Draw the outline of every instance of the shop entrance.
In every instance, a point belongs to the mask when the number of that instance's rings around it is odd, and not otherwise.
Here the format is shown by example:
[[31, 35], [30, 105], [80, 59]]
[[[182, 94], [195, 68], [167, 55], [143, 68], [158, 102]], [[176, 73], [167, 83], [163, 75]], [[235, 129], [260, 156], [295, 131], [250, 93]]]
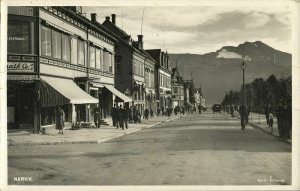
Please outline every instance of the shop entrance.
[[36, 96], [35, 95], [35, 82], [33, 81], [8, 81], [7, 84], [7, 117], [8, 129], [33, 129], [34, 121], [34, 104]]

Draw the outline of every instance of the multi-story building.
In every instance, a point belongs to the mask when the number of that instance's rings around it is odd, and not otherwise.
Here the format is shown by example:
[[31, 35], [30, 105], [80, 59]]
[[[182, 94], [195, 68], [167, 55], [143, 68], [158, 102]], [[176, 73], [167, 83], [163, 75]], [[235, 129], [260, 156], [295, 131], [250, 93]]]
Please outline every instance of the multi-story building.
[[134, 41], [126, 32], [119, 28], [116, 24], [116, 15], [112, 13], [112, 20], [110, 20], [110, 17], [106, 17], [106, 19], [102, 24], [118, 41], [115, 46], [116, 56], [115, 87], [120, 91], [132, 98], [132, 103], [128, 106], [134, 106], [142, 112], [147, 107], [152, 108], [153, 106], [152, 101], [153, 103], [154, 85], [151, 79], [154, 79], [154, 67], [155, 63], [154, 59], [145, 52], [143, 48], [143, 35], [138, 35], [138, 41]]
[[183, 79], [180, 75], [177, 67], [176, 67], [172, 69], [172, 92], [173, 108], [177, 107], [175, 106], [183, 107], [184, 105], [184, 83]]
[[8, 125], [12, 128], [33, 128], [35, 132], [39, 131], [40, 127], [54, 124], [56, 120], [56, 112], [58, 107], [62, 107], [65, 113], [65, 118], [66, 122], [71, 124], [77, 121], [93, 121], [93, 108], [100, 107], [101, 115], [104, 117], [109, 114], [115, 98], [114, 81], [114, 65], [115, 45], [116, 39], [105, 31], [95, 25], [81, 14], [81, 7], [8, 7], [8, 57], [7, 55], [8, 88], [7, 92], [8, 98]]
[[170, 66], [168, 53], [166, 52], [161, 51], [161, 49], [148, 49], [150, 50], [146, 50], [154, 59], [156, 63], [155, 71], [155, 75], [154, 75], [156, 86], [156, 90], [157, 108], [161, 108], [162, 111], [164, 111], [168, 108], [172, 107], [171, 76], [172, 71], [171, 70], [171, 66]]
[[194, 87], [193, 80], [185, 80], [184, 83], [184, 103], [186, 107], [194, 108], [195, 106], [195, 99], [194, 95], [195, 91]]

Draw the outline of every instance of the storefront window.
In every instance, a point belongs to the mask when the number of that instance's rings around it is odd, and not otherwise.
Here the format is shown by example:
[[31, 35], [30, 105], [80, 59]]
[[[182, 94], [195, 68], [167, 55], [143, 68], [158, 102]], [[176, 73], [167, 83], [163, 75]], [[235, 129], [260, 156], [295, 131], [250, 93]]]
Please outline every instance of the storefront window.
[[8, 22], [8, 29], [7, 33], [8, 37], [7, 49], [8, 53], [28, 54], [32, 53], [33, 45], [32, 40], [34, 33], [33, 35], [33, 31], [31, 28], [31, 24], [33, 24], [33, 22], [24, 21], [10, 20]]
[[89, 49], [90, 47], [89, 56], [90, 60], [89, 58], [90, 61], [90, 67], [95, 68], [96, 64], [95, 66], [95, 47], [90, 46]]
[[41, 39], [42, 43], [41, 41], [42, 55], [45, 56], [50, 56], [52, 55], [51, 44], [51, 29], [44, 26], [42, 26], [41, 29], [42, 34], [41, 35]]
[[66, 61], [70, 61], [70, 37], [68, 35], [62, 34], [62, 59]]
[[62, 43], [61, 44], [62, 40], [62, 34], [56, 31], [52, 30], [52, 47], [53, 57], [59, 59], [61, 59], [61, 53], [62, 53], [61, 49]]
[[78, 64], [83, 65], [85, 65], [85, 59], [84, 55], [85, 51], [84, 42], [80, 40], [78, 40]]

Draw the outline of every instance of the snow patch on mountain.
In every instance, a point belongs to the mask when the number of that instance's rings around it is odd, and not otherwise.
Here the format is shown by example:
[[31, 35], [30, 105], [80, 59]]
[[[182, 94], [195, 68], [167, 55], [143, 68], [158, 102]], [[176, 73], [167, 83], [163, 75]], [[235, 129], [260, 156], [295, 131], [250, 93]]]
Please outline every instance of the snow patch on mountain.
[[232, 59], [234, 58], [241, 59], [243, 58], [242, 55], [238, 54], [234, 52], [231, 52], [225, 49], [222, 49], [222, 50], [218, 52], [218, 54], [216, 58], [227, 58]]

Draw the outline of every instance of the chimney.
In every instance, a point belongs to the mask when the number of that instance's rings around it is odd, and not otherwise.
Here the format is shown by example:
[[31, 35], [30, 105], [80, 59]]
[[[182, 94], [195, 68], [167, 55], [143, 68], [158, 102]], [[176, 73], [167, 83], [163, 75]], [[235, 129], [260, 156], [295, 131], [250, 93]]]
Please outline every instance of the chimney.
[[143, 49], [143, 35], [138, 35], [138, 41], [140, 50], [141, 49]]
[[113, 14], [111, 15], [112, 19], [112, 23], [115, 24], [116, 24], [116, 14]]
[[110, 21], [110, 17], [108, 16], [104, 17], [106, 18], [106, 21]]
[[93, 22], [97, 22], [97, 14], [95, 13], [91, 13], [91, 21]]

